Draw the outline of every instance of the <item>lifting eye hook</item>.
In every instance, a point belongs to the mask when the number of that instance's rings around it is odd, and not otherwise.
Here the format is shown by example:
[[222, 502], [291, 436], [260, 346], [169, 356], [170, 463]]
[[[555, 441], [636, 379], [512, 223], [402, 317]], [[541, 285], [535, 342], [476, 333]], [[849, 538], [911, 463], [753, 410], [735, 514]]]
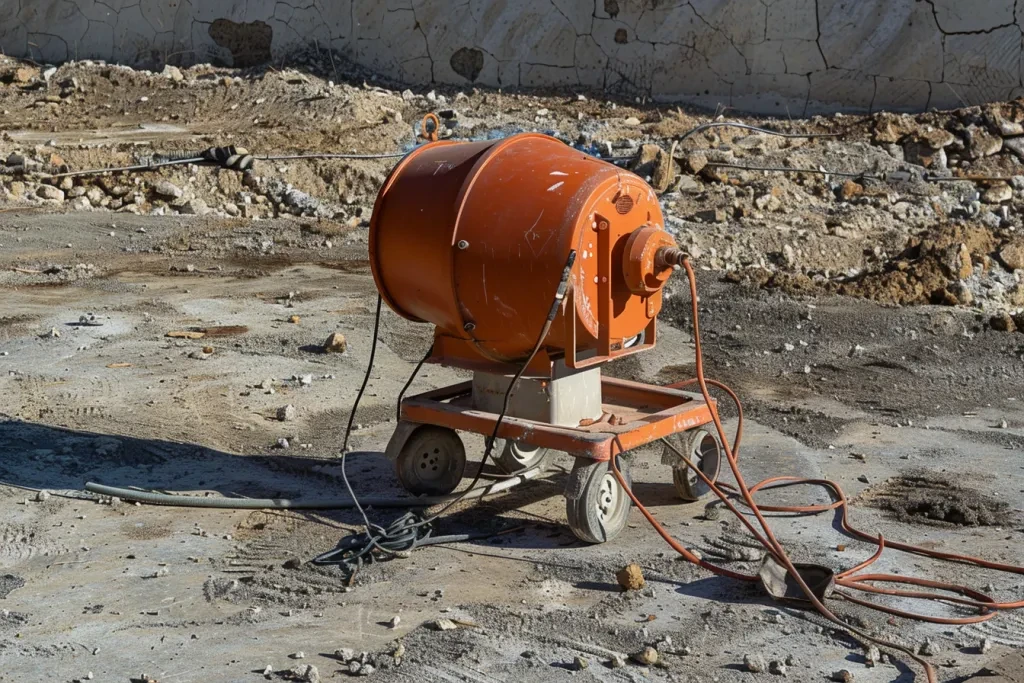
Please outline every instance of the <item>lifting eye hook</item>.
[[428, 113], [422, 118], [420, 136], [421, 138], [430, 142], [437, 142], [438, 136], [440, 129], [440, 118], [434, 113]]

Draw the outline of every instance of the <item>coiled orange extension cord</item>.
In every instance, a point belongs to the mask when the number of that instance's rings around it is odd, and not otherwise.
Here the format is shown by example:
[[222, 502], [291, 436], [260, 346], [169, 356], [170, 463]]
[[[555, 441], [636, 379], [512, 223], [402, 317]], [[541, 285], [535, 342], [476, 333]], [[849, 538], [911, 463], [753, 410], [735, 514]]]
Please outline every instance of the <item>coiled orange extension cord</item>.
[[[681, 388], [697, 383], [708, 406], [725, 455], [737, 483], [736, 487], [711, 481], [697, 466], [681, 453], [680, 457], [745, 526], [748, 530], [787, 571], [819, 613], [842, 629], [863, 640], [904, 653], [923, 667], [929, 683], [936, 683], [937, 679], [931, 665], [907, 647], [872, 636], [842, 621], [813, 593], [772, 531], [762, 512], [780, 512], [794, 514], [811, 514], [839, 510], [842, 530], [851, 536], [878, 545], [878, 551], [868, 560], [836, 575], [836, 586], [848, 589], [833, 591], [846, 600], [896, 616], [943, 624], [969, 624], [990, 620], [999, 610], [1024, 608], [1024, 601], [1000, 603], [980, 592], [964, 586], [926, 579], [889, 574], [859, 573], [878, 559], [886, 547], [930, 558], [968, 564], [1004, 572], [1024, 574], [1024, 567], [988, 561], [977, 557], [936, 551], [912, 545], [885, 541], [881, 535], [874, 536], [853, 527], [848, 520], [848, 501], [840, 486], [831, 480], [784, 476], [769, 478], [748, 488], [738, 466], [738, 453], [742, 435], [743, 415], [741, 402], [733, 391], [720, 382], [705, 379], [699, 325], [699, 308], [695, 274], [688, 258], [682, 262], [690, 288], [696, 361], [696, 378], [669, 385], [673, 388]], [[963, 617], [938, 617], [904, 611], [853, 596], [849, 590], [908, 598], [938, 601], [977, 609], [977, 614]], [[666, 542], [687, 560], [718, 575], [745, 581], [759, 581], [759, 576], [745, 574], [712, 564], [695, 555], [674, 539], [643, 505], [628, 486], [613, 457], [610, 464], [613, 474], [636, 506]], [[759, 491], [799, 485], [813, 485], [825, 488], [833, 500], [830, 504], [799, 506], [759, 506], [752, 497]], [[730, 445], [715, 405], [708, 390], [709, 385], [724, 391], [737, 406], [738, 420], [734, 443]], [[939, 590], [962, 597], [933, 592], [879, 587], [878, 583], [899, 584]], [[752, 513], [761, 531], [739, 510], [733, 498]]]

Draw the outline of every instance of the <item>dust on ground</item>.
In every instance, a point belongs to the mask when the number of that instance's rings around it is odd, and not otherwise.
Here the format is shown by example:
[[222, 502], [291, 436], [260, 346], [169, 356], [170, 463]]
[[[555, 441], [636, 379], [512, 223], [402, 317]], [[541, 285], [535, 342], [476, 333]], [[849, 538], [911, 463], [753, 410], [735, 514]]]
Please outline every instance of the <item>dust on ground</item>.
[[[154, 73], [83, 61], [50, 69], [3, 58], [0, 69], [0, 432], [6, 453], [0, 464], [0, 679], [219, 680], [321, 680], [360, 673], [376, 680], [751, 680], [746, 654], [785, 664], [791, 680], [824, 680], [846, 668], [860, 681], [910, 680], [912, 674], [899, 659], [868, 666], [860, 645], [813, 615], [767, 601], [754, 585], [713, 577], [678, 559], [635, 511], [623, 536], [602, 546], [581, 545], [566, 527], [562, 493], [570, 460], [562, 456], [545, 479], [446, 514], [441, 533], [513, 529], [488, 539], [419, 550], [410, 557], [365, 567], [350, 587], [336, 571], [307, 562], [361, 526], [357, 512], [225, 511], [154, 507], [82, 498], [85, 481], [223, 496], [302, 498], [344, 495], [336, 453], [367, 360], [376, 294], [369, 271], [365, 234], [375, 193], [395, 159], [256, 160], [250, 172], [206, 164], [54, 180], [52, 172], [141, 163], [231, 144], [258, 156], [305, 152], [382, 153], [412, 150], [422, 115], [438, 110], [447, 139], [488, 139], [523, 130], [548, 132], [584, 151], [622, 159], [658, 184], [668, 228], [699, 267], [701, 325], [708, 374], [736, 388], [747, 412], [741, 459], [748, 482], [782, 474], [831, 477], [852, 497], [856, 525], [895, 538], [1020, 565], [1024, 376], [1024, 338], [1013, 331], [1020, 311], [1021, 147], [1024, 113], [1018, 101], [951, 112], [744, 122], [827, 137], [785, 139], [722, 127], [677, 140], [708, 116], [676, 108], [606, 100], [589, 93], [539, 94], [450, 89], [401, 91], [320, 65], [284, 70], [230, 70], [204, 66]], [[395, 398], [430, 342], [430, 329], [384, 314], [375, 370], [356, 420], [348, 471], [359, 495], [399, 495], [401, 490], [383, 450], [394, 428]], [[841, 605], [842, 617], [914, 648], [931, 638], [941, 681], [1003, 669], [1024, 643], [1024, 618], [1008, 611], [983, 624], [952, 627], [889, 620], [856, 605]], [[634, 489], [672, 533], [689, 547], [738, 571], [756, 572], [759, 556], [735, 520], [705, 516], [703, 504], [679, 505], [659, 450], [631, 454]], [[997, 511], [1000, 526], [924, 525], [863, 503], [860, 497], [889, 481], [932, 495], [911, 477], [921, 468], [953, 487], [935, 492], [965, 499], [964, 515]], [[670, 288], [657, 350], [610, 365], [609, 374], [665, 383], [693, 375], [688, 293], [678, 280]], [[869, 558], [875, 547], [843, 537], [826, 517], [781, 518], [772, 527], [796, 558], [842, 570]], [[990, 589], [999, 600], [1021, 599], [1015, 577], [915, 558], [914, 573]], [[786, 505], [827, 502], [817, 489], [766, 492], [764, 500]], [[630, 561], [644, 568], [646, 589], [622, 593], [613, 574]], [[449, 368], [424, 367], [414, 392], [465, 379]], [[334, 331], [348, 338], [345, 354], [321, 354], [320, 345]], [[906, 557], [887, 550], [878, 571], [908, 571]], [[648, 645], [660, 652], [656, 665], [628, 660]], [[758, 165], [795, 169], [787, 174], [734, 167]], [[375, 508], [371, 519], [386, 523], [399, 513]], [[480, 453], [483, 439], [468, 437], [467, 452]], [[1007, 502], [1005, 507], [971, 507], [973, 500]], [[868, 174], [850, 179], [805, 169]], [[295, 420], [277, 419], [286, 404], [295, 408]]]
[[920, 471], [904, 474], [884, 483], [880, 488], [866, 492], [863, 497], [870, 504], [890, 512], [902, 522], [967, 526], [1003, 526], [1009, 522], [1009, 504], [974, 490], [960, 486], [946, 478]]

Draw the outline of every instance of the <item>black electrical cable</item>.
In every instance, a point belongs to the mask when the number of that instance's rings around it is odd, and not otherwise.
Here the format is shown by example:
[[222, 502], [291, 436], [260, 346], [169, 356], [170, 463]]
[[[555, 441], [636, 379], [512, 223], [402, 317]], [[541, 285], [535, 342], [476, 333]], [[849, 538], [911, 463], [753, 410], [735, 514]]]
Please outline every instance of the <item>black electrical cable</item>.
[[433, 353], [433, 345], [431, 345], [424, 356], [419, 360], [412, 373], [399, 393], [396, 405], [396, 421], [401, 421], [401, 405], [403, 398], [417, 376], [425, 362], [430, 358]]
[[[552, 304], [535, 346], [512, 379], [505, 391], [502, 410], [496, 421], [491, 436], [487, 439], [483, 458], [471, 484], [464, 492], [428, 517], [412, 510], [395, 520], [386, 528], [371, 523], [351, 486], [346, 473], [347, 445], [356, 410], [365, 390], [372, 371], [379, 331], [382, 297], [378, 294], [370, 356], [362, 384], [357, 394], [346, 428], [341, 457], [341, 473], [348, 492], [364, 519], [364, 531], [342, 539], [337, 547], [312, 559], [314, 565], [338, 565], [348, 582], [352, 581], [356, 573], [363, 565], [375, 561], [374, 550], [391, 556], [411, 551], [420, 546], [465, 540], [494, 535], [490, 533], [475, 535], [434, 536], [437, 519], [453, 506], [463, 501], [470, 492], [474, 490], [491, 455], [498, 433], [506, 415], [512, 394], [517, 384], [543, 345], [568, 289], [569, 279], [577, 252], [571, 249], [560, 278]], [[417, 368], [426, 360], [426, 355]]]

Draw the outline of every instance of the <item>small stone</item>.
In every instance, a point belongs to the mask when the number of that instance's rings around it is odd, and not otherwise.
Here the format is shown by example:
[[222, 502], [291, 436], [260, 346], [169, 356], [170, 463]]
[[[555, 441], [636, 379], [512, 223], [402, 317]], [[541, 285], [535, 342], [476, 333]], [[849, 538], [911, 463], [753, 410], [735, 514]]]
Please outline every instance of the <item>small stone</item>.
[[797, 665], [797, 660], [794, 655], [790, 654], [785, 658], [785, 664], [790, 667]]
[[659, 653], [654, 647], [648, 646], [637, 652], [632, 654], [631, 659], [639, 664], [647, 666], [652, 665], [657, 663], [659, 659]]
[[296, 408], [291, 404], [278, 408], [277, 413], [277, 419], [282, 422], [295, 420], [296, 414]]
[[607, 663], [608, 666], [613, 669], [622, 668], [626, 666], [626, 660], [622, 656], [618, 654], [614, 654], [611, 658]]
[[746, 654], [743, 659], [744, 669], [753, 673], [762, 673], [768, 670], [768, 666], [763, 656], [759, 654]]
[[44, 502], [50, 499], [51, 495], [47, 490], [41, 490], [36, 493], [35, 498], [35, 502]]
[[321, 683], [321, 678], [318, 670], [316, 666], [303, 664], [294, 667], [288, 672], [293, 680], [301, 681], [303, 683]]
[[843, 184], [840, 189], [840, 196], [843, 201], [849, 201], [857, 197], [862, 195], [864, 191], [864, 187], [860, 184], [852, 180], [848, 179]]
[[865, 659], [867, 667], [872, 667], [878, 664], [881, 658], [881, 654], [879, 650], [876, 646], [872, 645], [865, 650]]
[[390, 629], [394, 629], [398, 627], [401, 621], [400, 615], [396, 615], [388, 622], [388, 626]]
[[153, 187], [153, 191], [158, 195], [165, 198], [177, 199], [183, 196], [183, 191], [178, 187], [167, 180], [161, 179]]
[[622, 122], [628, 126], [637, 126], [641, 124], [640, 118], [635, 117], [628, 117]]
[[981, 196], [982, 201], [989, 204], [997, 204], [1011, 200], [1013, 196], [1013, 190], [1008, 184], [1004, 182], [994, 184], [984, 191]]
[[298, 315], [293, 315], [288, 318], [288, 322], [292, 324], [299, 324], [301, 321], [301, 317]]
[[1016, 325], [1011, 315], [1005, 311], [1000, 311], [1000, 312], [992, 316], [990, 320], [990, 325], [994, 330], [1006, 332], [1012, 332], [1016, 331]]
[[589, 661], [579, 656], [575, 656], [571, 665], [571, 670], [576, 671], [582, 671], [588, 669], [589, 665]]
[[301, 561], [297, 558], [290, 558], [284, 562], [282, 566], [286, 569], [299, 569], [301, 566]]
[[39, 336], [46, 338], [59, 338], [61, 335], [60, 331], [54, 326], [50, 331], [45, 333]]
[[993, 647], [993, 642], [989, 637], [985, 637], [981, 639], [979, 644], [978, 649], [981, 654], [987, 654]]
[[43, 199], [47, 200], [64, 202], [65, 197], [65, 193], [56, 187], [49, 185], [40, 185], [37, 190], [37, 195]]
[[1008, 424], [1006, 420], [1004, 419], [1002, 420], [1001, 420], [998, 426], [998, 428], [1002, 429], [1006, 429], [1008, 428]]
[[862, 483], [866, 484], [870, 483], [868, 478], [866, 474], [862, 474], [858, 476], [857, 480]]
[[836, 671], [831, 674], [831, 680], [840, 683], [851, 683], [855, 680], [853, 674], [848, 670], [843, 669], [843, 670]]
[[299, 651], [289, 655], [291, 659], [301, 659], [305, 658], [305, 654], [303, 651]]
[[272, 679], [274, 672], [274, 670], [272, 666], [268, 664], [265, 668], [263, 672], [264, 678], [268, 680]]
[[180, 82], [184, 80], [184, 75], [178, 67], [171, 65], [166, 65], [162, 71], [161, 74], [174, 82]]
[[456, 624], [452, 620], [445, 618], [440, 618], [430, 623], [433, 630], [444, 631], [454, 630], [458, 628]]
[[637, 564], [631, 563], [618, 571], [615, 576], [618, 583], [624, 590], [641, 590], [645, 585], [645, 579], [641, 567]]
[[356, 658], [356, 654], [355, 651], [349, 648], [343, 648], [339, 649], [335, 649], [334, 656], [340, 660], [346, 663]]
[[325, 341], [322, 346], [324, 352], [331, 353], [344, 353], [347, 349], [347, 343], [343, 334], [339, 332], [334, 332]]
[[999, 258], [1008, 269], [1013, 270], [1024, 269], [1024, 239], [1018, 239], [1007, 243], [1002, 246], [998, 253]]
[[276, 443], [277, 447], [283, 449], [288, 449], [290, 446], [290, 441], [286, 438], [283, 437], [278, 439]]
[[772, 675], [786, 676], [788, 672], [787, 665], [780, 661], [776, 660], [772, 660], [769, 664], [768, 669], [769, 673], [774, 674]]
[[940, 649], [934, 642], [932, 639], [928, 638], [918, 647], [918, 654], [924, 656], [935, 656], [939, 653]]

